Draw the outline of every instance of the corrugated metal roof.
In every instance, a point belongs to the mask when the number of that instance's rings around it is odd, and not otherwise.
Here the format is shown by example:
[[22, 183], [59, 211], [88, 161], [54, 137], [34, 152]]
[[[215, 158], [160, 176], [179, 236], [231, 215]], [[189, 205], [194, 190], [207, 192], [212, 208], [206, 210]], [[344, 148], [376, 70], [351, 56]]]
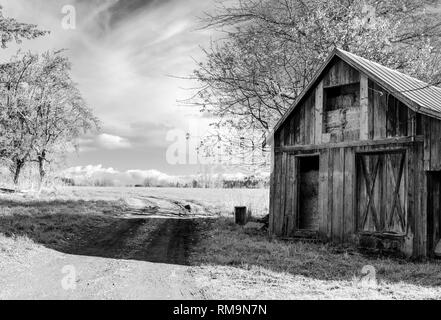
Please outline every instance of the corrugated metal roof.
[[316, 74], [311, 82], [300, 95], [297, 100], [276, 125], [268, 140], [272, 140], [273, 135], [280, 127], [293, 111], [297, 105], [301, 103], [306, 94], [313, 88], [324, 72], [327, 66], [336, 55], [340, 58], [356, 69], [367, 75], [371, 79], [376, 82], [405, 103], [413, 110], [436, 118], [441, 119], [441, 88], [436, 87], [387, 67], [340, 49], [335, 49]]
[[337, 55], [346, 61], [345, 57], [353, 62], [357, 65], [353, 67], [357, 67], [366, 73], [377, 81], [384, 85], [389, 90], [391, 94], [401, 95], [414, 103], [419, 107], [440, 114], [437, 116], [441, 117], [441, 88], [436, 87], [414, 78], [379, 64], [343, 50], [337, 48]]

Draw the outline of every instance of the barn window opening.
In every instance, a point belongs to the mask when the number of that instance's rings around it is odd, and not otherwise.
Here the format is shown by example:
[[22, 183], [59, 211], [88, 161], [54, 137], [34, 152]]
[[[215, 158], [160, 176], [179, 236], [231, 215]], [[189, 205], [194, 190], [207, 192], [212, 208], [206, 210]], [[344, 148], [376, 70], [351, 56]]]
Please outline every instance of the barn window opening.
[[353, 83], [351, 84], [338, 86], [326, 87], [324, 89], [324, 120], [326, 133], [331, 133], [359, 129], [360, 92], [360, 83]]
[[319, 180], [319, 156], [311, 156], [306, 157], [300, 157], [298, 162], [299, 168], [298, 172], [299, 188], [298, 226], [298, 230], [318, 231], [320, 219], [319, 218], [318, 202]]

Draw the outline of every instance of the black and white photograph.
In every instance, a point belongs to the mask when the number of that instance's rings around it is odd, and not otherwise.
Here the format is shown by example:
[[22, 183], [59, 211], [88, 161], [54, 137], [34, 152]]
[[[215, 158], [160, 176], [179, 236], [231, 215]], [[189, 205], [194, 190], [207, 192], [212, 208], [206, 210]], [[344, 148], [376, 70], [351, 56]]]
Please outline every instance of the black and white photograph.
[[203, 318], [237, 316], [269, 316], [274, 310], [270, 302], [357, 300], [441, 300], [441, 0], [0, 0], [0, 300], [110, 300], [163, 301], [163, 317]]

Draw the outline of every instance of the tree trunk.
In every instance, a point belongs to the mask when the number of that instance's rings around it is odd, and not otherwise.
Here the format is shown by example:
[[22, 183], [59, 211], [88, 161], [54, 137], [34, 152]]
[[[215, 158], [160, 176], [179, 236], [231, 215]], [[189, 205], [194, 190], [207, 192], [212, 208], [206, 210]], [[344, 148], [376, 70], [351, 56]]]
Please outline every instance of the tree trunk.
[[24, 167], [25, 161], [20, 159], [21, 160], [15, 160], [15, 164], [13, 181], [15, 186], [18, 186], [20, 176], [22, 168]]
[[45, 158], [46, 154], [44, 150], [38, 157], [39, 170], [40, 178], [40, 183], [39, 189], [41, 190], [46, 174], [45, 165]]

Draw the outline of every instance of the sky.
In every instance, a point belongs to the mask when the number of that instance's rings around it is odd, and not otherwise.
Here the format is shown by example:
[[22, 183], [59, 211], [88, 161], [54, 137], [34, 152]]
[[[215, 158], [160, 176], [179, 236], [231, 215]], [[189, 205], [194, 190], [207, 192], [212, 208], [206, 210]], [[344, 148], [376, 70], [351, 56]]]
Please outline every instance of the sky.
[[[200, 46], [208, 46], [211, 38], [210, 31], [198, 29], [203, 12], [213, 10], [214, 0], [73, 0], [66, 1], [54, 0], [0, 0], [4, 16], [15, 18], [21, 22], [37, 24], [41, 29], [50, 30], [50, 35], [34, 40], [25, 40], [21, 45], [11, 44], [6, 50], [0, 50], [0, 59], [6, 60], [16, 52], [18, 48], [40, 52], [64, 48], [73, 65], [72, 74], [88, 104], [101, 121], [101, 133], [82, 137], [80, 153], [68, 156], [68, 166], [97, 166], [121, 171], [132, 170], [158, 170], [172, 175], [197, 173], [201, 166], [196, 165], [174, 164], [167, 160], [166, 154], [178, 134], [184, 134], [196, 125], [199, 129], [191, 129], [196, 139], [207, 125], [207, 120], [200, 115], [198, 110], [178, 102], [191, 96], [190, 88], [194, 88], [196, 83], [178, 78], [188, 76], [196, 66], [195, 60], [203, 59]], [[75, 29], [62, 28], [68, 14], [72, 12], [66, 4], [75, 8]]]

